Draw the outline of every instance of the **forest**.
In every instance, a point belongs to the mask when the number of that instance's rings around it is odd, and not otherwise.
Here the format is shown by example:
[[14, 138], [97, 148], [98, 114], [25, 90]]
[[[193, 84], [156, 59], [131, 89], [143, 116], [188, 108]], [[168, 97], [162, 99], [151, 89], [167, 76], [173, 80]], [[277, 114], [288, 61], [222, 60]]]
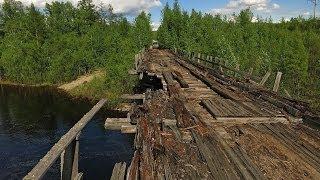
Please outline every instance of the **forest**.
[[4, 79], [11, 82], [27, 84], [57, 84], [73, 80], [80, 75], [88, 73], [98, 69], [105, 71], [107, 74], [103, 80], [96, 80], [94, 85], [97, 91], [111, 90], [118, 93], [128, 91], [134, 82], [128, 75], [128, 70], [133, 66], [134, 56], [138, 51], [147, 46], [152, 42], [152, 30], [150, 24], [150, 15], [143, 12], [136, 17], [133, 22], [129, 22], [123, 15], [113, 13], [113, 9], [110, 5], [97, 7], [93, 5], [92, 0], [81, 0], [75, 8], [70, 2], [60, 2], [56, 1], [46, 5], [44, 9], [38, 9], [32, 4], [26, 8], [21, 2], [13, 0], [4, 0], [0, 12], [0, 78]]
[[268, 85], [270, 88], [273, 84], [277, 71], [281, 71], [283, 75], [281, 86], [281, 93], [284, 94], [284, 90], [287, 90], [291, 96], [298, 99], [311, 102], [314, 108], [320, 108], [320, 19], [315, 18], [305, 19], [301, 17], [293, 18], [289, 21], [274, 22], [271, 18], [267, 19], [258, 18], [256, 22], [252, 22], [254, 15], [250, 9], [243, 10], [238, 14], [234, 14], [231, 18], [220, 15], [204, 14], [194, 10], [190, 13], [183, 10], [176, 0], [171, 8], [167, 3], [162, 12], [162, 21], [157, 34], [159, 42], [163, 47], [210, 55], [226, 60], [227, 65], [235, 68], [237, 64], [240, 65], [240, 70], [244, 72], [249, 72], [253, 67], [253, 74], [262, 78], [269, 70], [273, 75], [269, 78]]

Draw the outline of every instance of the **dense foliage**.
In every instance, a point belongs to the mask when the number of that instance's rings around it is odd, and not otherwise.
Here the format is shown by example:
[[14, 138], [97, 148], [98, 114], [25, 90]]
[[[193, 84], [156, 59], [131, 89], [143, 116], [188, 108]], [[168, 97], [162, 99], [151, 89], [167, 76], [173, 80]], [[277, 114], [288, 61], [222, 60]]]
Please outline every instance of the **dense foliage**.
[[287, 22], [274, 23], [271, 19], [265, 20], [260, 19], [256, 22], [252, 22], [253, 16], [252, 12], [248, 9], [241, 11], [238, 15], [234, 15], [232, 19], [226, 18], [219, 15], [203, 14], [194, 10], [189, 14], [183, 11], [176, 0], [172, 8], [166, 5], [163, 10], [162, 23], [158, 30], [158, 37], [159, 43], [169, 48], [178, 48], [187, 51], [213, 55], [227, 60], [228, 65], [235, 67], [238, 63], [242, 71], [248, 72], [250, 68], [254, 68], [254, 74], [261, 77], [268, 71], [271, 71], [273, 75], [268, 81], [270, 87], [277, 71], [283, 72], [282, 90], [287, 89], [291, 95], [297, 98], [301, 98], [307, 100], [312, 100], [319, 103], [320, 95], [320, 19], [312, 19], [306, 20], [300, 17]]
[[36, 9], [32, 4], [28, 7], [24, 7], [21, 2], [13, 0], [5, 0], [1, 7], [0, 14], [0, 77], [10, 81], [29, 84], [46, 83], [59, 83], [71, 80], [82, 74], [89, 73], [96, 69], [105, 69], [107, 74], [106, 79], [101, 83], [106, 87], [115, 87], [125, 89], [128, 85], [130, 80], [127, 76], [128, 69], [134, 64], [133, 61], [134, 54], [151, 43], [152, 33], [150, 23], [150, 15], [143, 12], [136, 18], [134, 23], [130, 23], [123, 16], [114, 14], [111, 6], [105, 7], [96, 7], [92, 4], [92, 0], [80, 0], [76, 8], [69, 2], [54, 2], [46, 5], [45, 9]]

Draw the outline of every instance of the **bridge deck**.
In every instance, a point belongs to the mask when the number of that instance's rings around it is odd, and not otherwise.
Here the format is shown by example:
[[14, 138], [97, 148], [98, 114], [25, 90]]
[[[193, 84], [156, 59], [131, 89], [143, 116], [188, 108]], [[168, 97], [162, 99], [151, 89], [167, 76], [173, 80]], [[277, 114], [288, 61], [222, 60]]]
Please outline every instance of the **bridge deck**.
[[156, 75], [163, 78], [167, 86], [167, 91], [160, 90], [147, 92], [145, 101], [143, 105], [135, 108], [132, 117], [137, 124], [137, 131], [135, 141], [136, 151], [127, 172], [127, 179], [271, 179], [320, 179], [320, 139], [319, 132], [305, 125], [299, 121], [301, 116], [295, 116], [272, 103], [265, 98], [254, 96], [253, 92], [245, 91], [227, 80], [227, 76], [222, 78], [198, 66], [187, 63], [167, 51], [155, 50], [150, 50], [145, 56], [139, 71]]

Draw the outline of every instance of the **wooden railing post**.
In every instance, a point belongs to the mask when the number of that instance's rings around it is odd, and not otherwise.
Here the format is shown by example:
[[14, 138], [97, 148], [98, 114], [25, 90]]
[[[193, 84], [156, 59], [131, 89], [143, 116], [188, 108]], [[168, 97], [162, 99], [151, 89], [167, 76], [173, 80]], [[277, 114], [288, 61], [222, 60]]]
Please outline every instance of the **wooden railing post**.
[[259, 84], [262, 86], [265, 84], [271, 74], [270, 72], [267, 72]]
[[278, 72], [276, 78], [273, 89], [274, 92], [278, 92], [281, 80], [282, 74], [282, 72]]
[[61, 155], [61, 179], [64, 180], [72, 180], [81, 178], [82, 174], [81, 172], [80, 175], [78, 171], [79, 151], [79, 140], [80, 132], [77, 137], [72, 141]]

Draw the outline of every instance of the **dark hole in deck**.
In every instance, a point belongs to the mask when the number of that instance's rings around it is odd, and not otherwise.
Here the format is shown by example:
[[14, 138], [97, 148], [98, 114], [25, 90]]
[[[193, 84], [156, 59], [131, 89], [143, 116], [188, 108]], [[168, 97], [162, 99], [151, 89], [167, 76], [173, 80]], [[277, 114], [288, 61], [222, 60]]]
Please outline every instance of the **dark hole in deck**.
[[143, 77], [138, 83], [134, 89], [135, 94], [140, 94], [144, 93], [149, 89], [153, 91], [160, 90], [158, 89], [163, 89], [163, 85], [160, 79], [156, 76], [148, 76], [148, 74], [147, 73], [143, 73]]

